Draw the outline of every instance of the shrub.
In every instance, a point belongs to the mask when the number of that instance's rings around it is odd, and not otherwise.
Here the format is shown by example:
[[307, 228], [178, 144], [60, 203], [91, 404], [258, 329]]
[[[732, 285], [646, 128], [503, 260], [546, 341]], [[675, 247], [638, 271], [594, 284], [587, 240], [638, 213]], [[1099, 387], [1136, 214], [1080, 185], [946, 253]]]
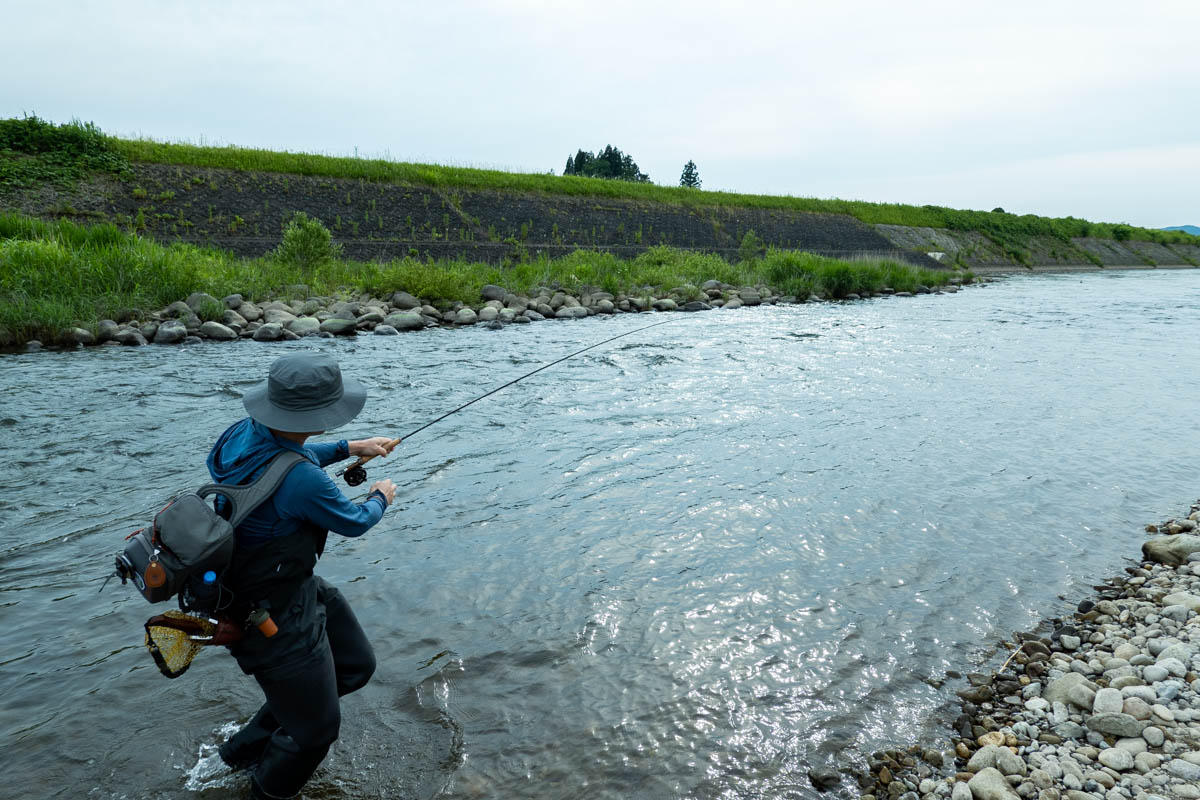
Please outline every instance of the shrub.
[[125, 175], [129, 169], [127, 160], [114, 149], [112, 140], [91, 123], [83, 123], [77, 120], [65, 124], [55, 125], [34, 115], [18, 119], [0, 119], [0, 189], [32, 186], [45, 180], [68, 185], [93, 169]]
[[765, 248], [763, 243], [753, 230], [748, 230], [743, 237], [739, 246], [738, 255], [741, 261], [752, 263], [762, 256]]
[[840, 262], [838, 263], [830, 263], [822, 265], [819, 275], [821, 282], [833, 298], [843, 298], [858, 288], [855, 270], [849, 263]]
[[203, 321], [221, 321], [225, 310], [224, 306], [221, 302], [213, 300], [205, 300], [196, 311], [197, 317]]
[[311, 218], [303, 212], [297, 211], [286, 224], [281, 243], [274, 252], [275, 257], [283, 263], [302, 268], [313, 268], [337, 259], [341, 257], [342, 249], [340, 245], [333, 242], [331, 232], [317, 219]]

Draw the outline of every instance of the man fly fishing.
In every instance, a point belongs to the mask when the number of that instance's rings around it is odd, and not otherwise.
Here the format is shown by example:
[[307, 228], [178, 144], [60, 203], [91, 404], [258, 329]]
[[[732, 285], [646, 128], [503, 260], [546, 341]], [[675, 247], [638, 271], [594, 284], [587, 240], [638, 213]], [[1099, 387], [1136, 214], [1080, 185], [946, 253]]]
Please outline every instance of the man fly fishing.
[[[234, 551], [225, 579], [234, 598], [231, 607], [220, 607], [229, 619], [248, 619], [244, 637], [228, 646], [242, 670], [255, 678], [265, 694], [265, 703], [245, 725], [218, 749], [221, 759], [233, 769], [252, 768], [251, 793], [255, 798], [288, 799], [298, 794], [339, 736], [340, 697], [365, 686], [376, 668], [373, 651], [343, 594], [312, 572], [330, 531], [357, 537], [376, 524], [395, 497], [395, 484], [387, 479], [373, 483], [363, 503], [351, 503], [322, 468], [356, 455], [356, 463], [336, 473], [353, 486], [366, 481], [365, 462], [388, 453], [401, 441], [518, 382], [590, 349], [665, 323], [660, 322], [613, 336], [550, 362], [465, 403], [400, 438], [376, 437], [359, 441], [307, 444], [309, 438], [351, 421], [365, 405], [365, 389], [356, 381], [343, 377], [333, 357], [309, 354], [285, 355], [272, 364], [267, 381], [247, 393], [242, 401], [249, 415], [222, 433], [206, 461], [215, 483], [245, 486], [263, 477], [282, 454], [304, 457], [290, 466], [269, 499], [251, 501], [253, 510], [236, 519]], [[127, 557], [118, 571], [124, 577], [137, 572]], [[158, 567], [156, 549], [145, 574]], [[222, 512], [224, 497], [217, 497], [216, 511]]]
[[265, 694], [265, 702], [244, 727], [220, 747], [220, 758], [233, 769], [253, 768], [250, 791], [255, 798], [290, 798], [298, 794], [337, 738], [341, 719], [339, 697], [365, 686], [375, 670], [374, 652], [342, 592], [312, 573], [330, 531], [347, 536], [360, 536], [377, 523], [394, 499], [395, 485], [387, 479], [374, 483], [363, 503], [353, 503], [341, 492], [321, 467], [349, 457], [385, 456], [394, 445], [387, 437], [308, 444], [307, 439], [353, 420], [365, 403], [366, 389], [357, 381], [343, 377], [334, 358], [325, 355], [295, 354], [275, 360], [264, 383], [246, 393], [242, 402], [249, 416], [226, 429], [212, 449], [206, 462], [214, 482], [245, 484], [257, 478], [281, 451], [297, 452], [306, 458], [289, 472], [276, 492], [238, 524], [230, 581], [238, 613], [261, 609], [269, 613], [277, 632], [252, 627], [229, 649], [242, 671], [254, 677]]

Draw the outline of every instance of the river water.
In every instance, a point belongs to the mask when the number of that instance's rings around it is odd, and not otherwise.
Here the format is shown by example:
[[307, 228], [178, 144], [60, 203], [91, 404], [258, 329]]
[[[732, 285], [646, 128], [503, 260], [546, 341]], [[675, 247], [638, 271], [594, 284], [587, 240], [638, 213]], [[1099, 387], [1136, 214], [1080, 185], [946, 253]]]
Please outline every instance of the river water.
[[[401, 484], [396, 506], [363, 538], [332, 541], [318, 571], [347, 593], [377, 649], [380, 667], [370, 686], [344, 700], [343, 736], [305, 793], [308, 797], [593, 798], [812, 798], [807, 772], [814, 764], [845, 768], [879, 747], [943, 741], [957, 680], [946, 677], [994, 660], [999, 639], [1069, 610], [1090, 587], [1136, 558], [1144, 525], [1177, 514], [1199, 495], [1194, 455], [1200, 450], [1196, 323], [1200, 310], [1200, 270], [1014, 277], [954, 294], [684, 315], [563, 362], [428, 429], [371, 472]], [[261, 695], [223, 651], [203, 652], [186, 676], [163, 680], [140, 644], [149, 605], [116, 581], [97, 593], [124, 534], [146, 522], [174, 490], [205, 482], [204, 458], [211, 441], [241, 414], [240, 396], [288, 349], [328, 351], [371, 389], [367, 407], [339, 436], [399, 435], [530, 369], [580, 347], [667, 317], [645, 315], [340, 341], [97, 349], [0, 357], [0, 699], [0, 795], [5, 797], [206, 798], [241, 796], [243, 781], [216, 768], [211, 749], [257, 706]]]

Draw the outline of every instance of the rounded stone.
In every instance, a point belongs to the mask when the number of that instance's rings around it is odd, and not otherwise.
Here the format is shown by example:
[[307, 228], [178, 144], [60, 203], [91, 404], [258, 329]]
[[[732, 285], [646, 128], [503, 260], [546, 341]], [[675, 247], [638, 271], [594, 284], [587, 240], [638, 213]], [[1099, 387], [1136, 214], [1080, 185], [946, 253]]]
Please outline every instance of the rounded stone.
[[414, 331], [423, 329], [425, 326], [424, 320], [420, 314], [413, 312], [401, 312], [397, 313], [393, 313], [384, 318], [383, 323], [393, 328], [397, 331]]
[[1144, 680], [1150, 683], [1158, 682], [1166, 679], [1170, 673], [1165, 667], [1156, 664], [1144, 667], [1142, 675]]
[[[1165, 669], [1171, 675], [1182, 678], [1187, 675], [1187, 669], [1183, 662], [1177, 658], [1171, 657], [1160, 657], [1155, 666]], [[1150, 667], [1145, 668], [1150, 670]]]
[[319, 324], [321, 333], [329, 333], [335, 335], [352, 336], [356, 334], [356, 320], [350, 320], [338, 318], [330, 318]]
[[1087, 721], [1087, 727], [1091, 730], [1103, 734], [1109, 734], [1114, 736], [1127, 738], [1139, 736], [1146, 725], [1129, 715], [1122, 713], [1103, 713], [1092, 715]]
[[1138, 648], [1128, 643], [1123, 643], [1116, 647], [1113, 654], [1115, 658], [1119, 658], [1127, 661], [1140, 653]]
[[185, 303], [190, 310], [194, 312], [199, 311], [199, 309], [206, 305], [211, 305], [220, 304], [220, 301], [211, 295], [203, 292], [195, 292], [188, 296]]
[[114, 340], [124, 346], [140, 346], [147, 345], [148, 341], [140, 331], [130, 328], [121, 328], [115, 335]]
[[86, 346], [96, 344], [96, 338], [91, 332], [85, 329], [76, 327], [71, 329], [68, 335], [71, 341], [77, 344]]
[[285, 329], [301, 337], [315, 335], [320, 332], [322, 322], [312, 317], [298, 317], [285, 324]]
[[1138, 771], [1144, 774], [1153, 770], [1157, 770], [1161, 764], [1161, 757], [1157, 754], [1148, 752], [1138, 754], [1134, 756], [1135, 766]]
[[998, 755], [996, 761], [996, 768], [1006, 776], [1013, 775], [1025, 776], [1027, 772], [1027, 767], [1023, 759], [1004, 747]]
[[243, 318], [250, 322], [261, 321], [263, 314], [262, 310], [254, 303], [247, 301], [241, 304], [236, 310]]
[[277, 341], [282, 337], [283, 331], [282, 325], [278, 323], [265, 323], [258, 328], [252, 335], [254, 341], [266, 342]]
[[1003, 774], [999, 770], [992, 768], [985, 768], [969, 780], [968, 785], [974, 800], [1015, 800], [1019, 797]]
[[1125, 697], [1122, 703], [1121, 711], [1139, 720], [1146, 720], [1150, 718], [1151, 714], [1151, 707], [1147, 702], [1138, 696]]
[[238, 338], [238, 334], [228, 327], [218, 322], [212, 321], [206, 321], [200, 325], [199, 332], [203, 338], [219, 341], [232, 341]]
[[1092, 709], [1094, 713], [1101, 713], [1112, 712], [1117, 713], [1122, 712], [1123, 702], [1123, 697], [1119, 690], [1111, 688], [1103, 688], [1096, 692]]
[[1098, 756], [1098, 761], [1103, 765], [1119, 772], [1130, 770], [1134, 768], [1134, 755], [1127, 750], [1115, 747], [1102, 750]]
[[1167, 772], [1176, 777], [1189, 781], [1195, 782], [1200, 781], [1200, 765], [1181, 759], [1174, 759], [1166, 765]]
[[157, 344], [174, 344], [182, 342], [189, 335], [186, 326], [177, 320], [167, 320], [160, 324], [154, 336], [153, 341]]

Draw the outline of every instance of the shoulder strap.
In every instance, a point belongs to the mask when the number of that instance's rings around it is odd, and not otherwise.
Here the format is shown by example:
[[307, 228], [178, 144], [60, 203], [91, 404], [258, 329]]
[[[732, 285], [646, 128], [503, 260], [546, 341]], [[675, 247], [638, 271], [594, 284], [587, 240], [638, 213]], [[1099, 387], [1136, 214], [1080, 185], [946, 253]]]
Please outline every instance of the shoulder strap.
[[273, 457], [269, 466], [258, 478], [247, 484], [207, 484], [196, 490], [196, 494], [203, 498], [216, 494], [223, 495], [231, 505], [230, 524], [234, 529], [256, 508], [273, 495], [293, 467], [308, 459], [304, 456], [292, 451], [286, 450]]

